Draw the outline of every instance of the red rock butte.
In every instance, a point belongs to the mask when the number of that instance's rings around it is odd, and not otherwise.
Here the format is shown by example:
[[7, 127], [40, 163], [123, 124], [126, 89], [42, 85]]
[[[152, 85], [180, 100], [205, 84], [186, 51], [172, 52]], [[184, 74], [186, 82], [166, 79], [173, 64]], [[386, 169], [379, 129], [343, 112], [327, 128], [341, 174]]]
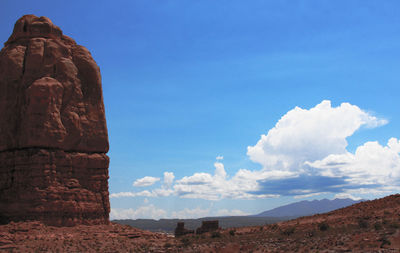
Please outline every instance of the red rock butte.
[[38, 220], [50, 225], [61, 226], [71, 226], [77, 224], [104, 224], [109, 222], [109, 214], [108, 173], [109, 159], [106, 154], [109, 148], [101, 81], [100, 70], [90, 53], [85, 47], [77, 45], [75, 41], [62, 33], [61, 29], [53, 24], [49, 18], [26, 15], [17, 21], [12, 34], [0, 52], [0, 223], [7, 223], [11, 221]]

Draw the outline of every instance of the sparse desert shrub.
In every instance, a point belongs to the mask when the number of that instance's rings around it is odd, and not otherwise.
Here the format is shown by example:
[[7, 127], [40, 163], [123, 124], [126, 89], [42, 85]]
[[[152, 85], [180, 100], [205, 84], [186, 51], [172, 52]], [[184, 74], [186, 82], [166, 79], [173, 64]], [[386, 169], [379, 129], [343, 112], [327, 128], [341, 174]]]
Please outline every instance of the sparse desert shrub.
[[270, 228], [273, 230], [275, 230], [279, 228], [278, 224], [273, 224], [269, 226], [271, 227]]
[[263, 231], [263, 226], [260, 226], [259, 230], [262, 231]]
[[221, 233], [217, 231], [214, 231], [213, 233], [212, 231], [211, 238], [220, 238], [221, 237]]
[[186, 246], [190, 245], [191, 241], [190, 242], [189, 238], [185, 238], [187, 237], [181, 239], [182, 244], [186, 247]]
[[290, 227], [282, 231], [282, 235], [283, 234], [287, 236], [289, 236], [295, 232], [295, 227]]
[[368, 224], [369, 225], [367, 220], [365, 219], [359, 219], [358, 222], [359, 227], [363, 229], [368, 228]]
[[329, 226], [325, 221], [320, 223], [319, 222], [318, 226], [321, 232], [322, 231], [327, 231], [329, 228]]
[[400, 228], [400, 225], [396, 222], [394, 222], [390, 224], [390, 228], [396, 229]]
[[163, 247], [168, 248], [172, 247], [172, 244], [168, 242], [163, 245], [165, 246]]
[[382, 237], [382, 238], [378, 240], [382, 242], [380, 246], [382, 248], [386, 245], [391, 245], [391, 243], [386, 237]]
[[377, 221], [374, 225], [375, 230], [381, 230], [382, 228], [382, 224], [378, 222]]
[[[141, 245], [141, 247], [145, 252], [149, 252], [149, 250], [151, 246], [152, 245], [148, 243], [144, 243], [146, 244]], [[98, 249], [97, 251], [99, 251]]]
[[234, 236], [236, 231], [234, 230], [230, 230], [229, 233], [231, 236]]

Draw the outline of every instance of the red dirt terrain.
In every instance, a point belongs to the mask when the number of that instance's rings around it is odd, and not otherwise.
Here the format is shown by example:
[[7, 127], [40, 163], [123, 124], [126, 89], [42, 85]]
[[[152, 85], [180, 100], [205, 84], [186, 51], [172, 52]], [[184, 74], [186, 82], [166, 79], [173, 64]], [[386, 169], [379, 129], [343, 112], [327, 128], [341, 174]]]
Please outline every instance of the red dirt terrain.
[[230, 252], [372, 252], [400, 252], [400, 193], [380, 199], [364, 202], [328, 213], [305, 217], [270, 225], [220, 230], [199, 235], [187, 235], [175, 238], [162, 234], [149, 232], [130, 227], [116, 224], [67, 227], [60, 227], [46, 226], [39, 222], [18, 222], [0, 226], [0, 252], [7, 252]]

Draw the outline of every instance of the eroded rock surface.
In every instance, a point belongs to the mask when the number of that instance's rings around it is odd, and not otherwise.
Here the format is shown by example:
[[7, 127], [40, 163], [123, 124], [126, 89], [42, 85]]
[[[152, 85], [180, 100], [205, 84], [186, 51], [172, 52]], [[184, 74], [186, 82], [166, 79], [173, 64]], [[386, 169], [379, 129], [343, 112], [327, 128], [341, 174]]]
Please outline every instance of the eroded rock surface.
[[39, 220], [52, 225], [99, 224], [108, 222], [109, 209], [108, 188], [108, 168], [109, 160], [106, 154], [109, 147], [102, 92], [100, 70], [88, 50], [63, 34], [60, 28], [54, 25], [48, 18], [25, 15], [17, 21], [12, 34], [0, 52], [0, 223], [32, 219]]

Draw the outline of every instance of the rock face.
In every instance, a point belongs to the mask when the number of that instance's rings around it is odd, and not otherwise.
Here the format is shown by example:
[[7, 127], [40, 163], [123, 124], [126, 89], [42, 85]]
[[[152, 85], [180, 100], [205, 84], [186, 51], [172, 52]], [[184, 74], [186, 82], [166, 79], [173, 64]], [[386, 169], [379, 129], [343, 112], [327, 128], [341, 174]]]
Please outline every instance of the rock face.
[[197, 227], [196, 234], [200, 234], [208, 232], [215, 231], [219, 229], [219, 224], [218, 220], [214, 220], [210, 221], [202, 221], [202, 226], [198, 228]]
[[0, 53], [0, 223], [24, 220], [40, 220], [47, 224], [61, 226], [79, 224], [98, 224], [107, 223], [109, 219], [108, 176], [109, 159], [107, 154], [109, 147], [102, 92], [100, 70], [87, 49], [76, 44], [74, 40], [68, 37], [46, 17], [37, 17], [33, 15], [26, 15], [19, 19], [15, 25], [13, 32]]

